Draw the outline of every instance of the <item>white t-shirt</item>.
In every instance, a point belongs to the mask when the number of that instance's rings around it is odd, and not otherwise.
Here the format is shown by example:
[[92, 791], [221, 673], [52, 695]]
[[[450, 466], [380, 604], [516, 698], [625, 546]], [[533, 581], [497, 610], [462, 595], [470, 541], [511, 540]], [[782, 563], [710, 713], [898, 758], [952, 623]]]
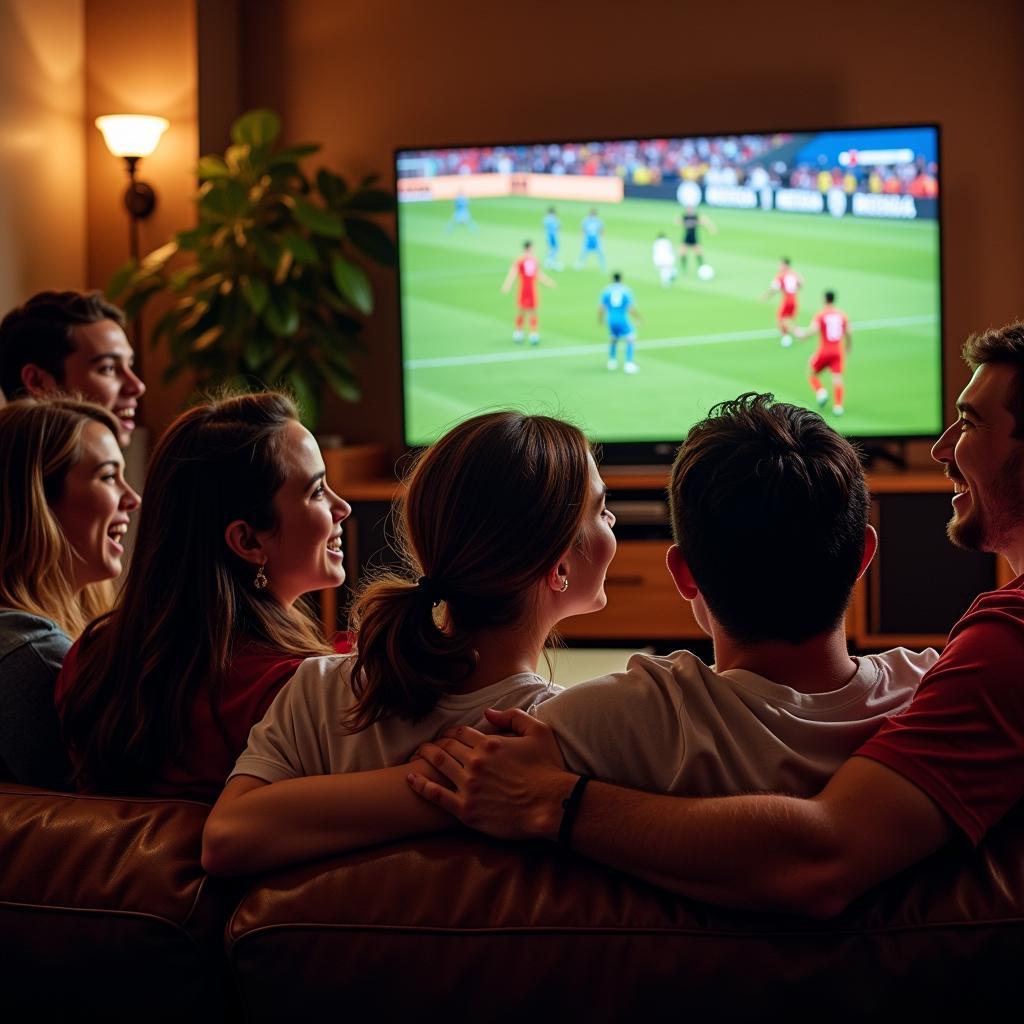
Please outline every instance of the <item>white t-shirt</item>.
[[269, 783], [297, 777], [378, 769], [407, 762], [418, 747], [451, 726], [466, 724], [485, 731], [493, 731], [482, 714], [487, 707], [528, 709], [561, 691], [533, 673], [516, 674], [474, 692], [445, 695], [428, 715], [416, 723], [392, 715], [356, 733], [347, 731], [341, 721], [355, 704], [350, 678], [353, 655], [337, 655], [307, 659], [275, 698], [263, 720], [252, 727], [246, 748], [238, 759], [231, 775], [250, 775]]
[[808, 695], [744, 670], [717, 672], [686, 650], [663, 657], [632, 655], [624, 671], [581, 683], [536, 707], [532, 713], [554, 729], [568, 769], [631, 788], [681, 795], [721, 795], [768, 791], [807, 796], [817, 794], [840, 765], [881, 726], [883, 719], [907, 706], [924, 675], [939, 657], [932, 648], [920, 653], [900, 649], [860, 658], [853, 677], [838, 690]]

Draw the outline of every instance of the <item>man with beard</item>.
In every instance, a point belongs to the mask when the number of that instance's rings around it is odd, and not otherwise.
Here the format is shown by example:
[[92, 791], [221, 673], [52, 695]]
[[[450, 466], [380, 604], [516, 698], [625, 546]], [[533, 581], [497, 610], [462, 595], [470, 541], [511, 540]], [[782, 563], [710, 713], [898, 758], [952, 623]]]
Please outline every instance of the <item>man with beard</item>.
[[487, 712], [492, 724], [517, 736], [488, 736], [464, 727], [419, 752], [455, 786], [450, 791], [413, 772], [409, 780], [414, 790], [474, 827], [499, 837], [555, 839], [587, 856], [693, 898], [728, 905], [832, 917], [866, 889], [923, 858], [959, 834], [974, 844], [1024, 796], [1024, 321], [969, 338], [963, 352], [974, 376], [957, 401], [958, 417], [933, 447], [933, 457], [945, 466], [955, 490], [949, 534], [955, 544], [1003, 555], [1018, 576], [1003, 588], [980, 596], [954, 627], [942, 656], [924, 678], [909, 708], [891, 717], [812, 799], [769, 794], [696, 799], [627, 790], [565, 771], [554, 732], [526, 713]]

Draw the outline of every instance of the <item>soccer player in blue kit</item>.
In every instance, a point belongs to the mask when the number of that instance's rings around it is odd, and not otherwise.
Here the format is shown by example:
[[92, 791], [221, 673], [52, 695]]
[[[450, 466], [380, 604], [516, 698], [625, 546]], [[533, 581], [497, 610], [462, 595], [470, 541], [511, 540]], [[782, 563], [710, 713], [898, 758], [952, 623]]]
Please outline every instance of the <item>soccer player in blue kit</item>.
[[478, 227], [470, 212], [469, 197], [460, 190], [456, 195], [454, 201], [454, 212], [446, 227], [446, 231], [452, 231], [456, 225], [466, 226], [473, 232], [477, 231]]
[[596, 254], [602, 272], [606, 272], [606, 261], [602, 243], [602, 238], [604, 227], [596, 209], [591, 208], [588, 215], [582, 222], [583, 244], [579, 257], [576, 263], [576, 269], [581, 269], [586, 258], [591, 252]]
[[638, 321], [642, 319], [635, 305], [632, 290], [622, 283], [622, 274], [616, 271], [612, 276], [612, 283], [602, 290], [598, 312], [599, 322], [607, 322], [609, 333], [609, 354], [607, 366], [610, 371], [618, 369], [617, 351], [619, 340], [626, 340], [626, 349], [623, 369], [626, 374], [634, 374], [639, 371], [634, 359], [634, 350], [636, 335], [630, 316]]
[[564, 269], [559, 257], [561, 223], [554, 207], [549, 207], [543, 219], [543, 226], [546, 238], [547, 250], [545, 261], [545, 267], [559, 271]]

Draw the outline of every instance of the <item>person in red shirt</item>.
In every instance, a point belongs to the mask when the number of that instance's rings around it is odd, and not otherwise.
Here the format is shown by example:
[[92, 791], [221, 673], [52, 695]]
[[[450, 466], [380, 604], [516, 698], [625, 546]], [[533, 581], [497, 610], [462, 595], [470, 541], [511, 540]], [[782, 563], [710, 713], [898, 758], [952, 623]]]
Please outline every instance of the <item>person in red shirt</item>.
[[819, 407], [824, 407], [828, 400], [828, 391], [824, 386], [819, 375], [826, 369], [830, 370], [833, 387], [833, 414], [840, 417], [844, 412], [844, 396], [843, 373], [846, 354], [852, 349], [852, 333], [847, 315], [835, 306], [835, 291], [824, 292], [825, 305], [815, 316], [807, 329], [794, 328], [795, 337], [803, 339], [816, 332], [819, 334], [819, 348], [810, 361], [808, 379]]
[[524, 336], [523, 328], [525, 320], [529, 322], [529, 341], [531, 345], [539, 344], [538, 296], [536, 286], [538, 282], [552, 288], [556, 287], [556, 283], [540, 269], [539, 261], [532, 253], [532, 241], [525, 241], [523, 245], [523, 255], [512, 264], [501, 287], [502, 293], [508, 293], [517, 277], [519, 284], [517, 300], [517, 309], [513, 338], [516, 343], [522, 343]]
[[79, 789], [92, 792], [170, 796], [212, 800], [219, 793], [254, 724], [260, 720], [276, 694], [305, 658], [332, 653], [339, 647], [326, 642], [316, 620], [300, 601], [304, 594], [342, 584], [345, 576], [341, 538], [350, 507], [327, 486], [321, 453], [312, 435], [300, 424], [294, 404], [285, 395], [271, 392], [236, 396], [193, 407], [176, 419], [159, 441], [151, 459], [133, 559], [113, 611], [95, 620], [67, 654], [57, 683], [56, 701]]
[[793, 345], [792, 328], [798, 309], [797, 297], [803, 282], [802, 277], [792, 269], [790, 259], [783, 256], [778, 270], [769, 287], [762, 295], [762, 302], [773, 294], [780, 294], [780, 304], [777, 311], [776, 319], [780, 334], [780, 343], [782, 347], [789, 347]]

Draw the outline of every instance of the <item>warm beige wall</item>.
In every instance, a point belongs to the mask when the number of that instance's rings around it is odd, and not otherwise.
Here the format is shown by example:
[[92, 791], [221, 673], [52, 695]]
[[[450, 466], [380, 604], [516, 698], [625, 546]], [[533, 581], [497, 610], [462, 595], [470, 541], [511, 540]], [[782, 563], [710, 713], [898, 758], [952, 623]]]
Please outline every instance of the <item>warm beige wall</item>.
[[[1024, 43], [1024, 5], [1014, 0], [933, 0], [929, 4], [872, 0], [846, 5], [773, 8], [759, 0], [712, 4], [658, 0], [634, 5], [522, 0], [511, 6], [454, 0], [430, 5], [407, 0], [249, 0], [243, 6], [243, 103], [273, 106], [283, 114], [289, 138], [323, 140], [325, 161], [354, 175], [373, 170], [388, 176], [394, 146], [447, 142], [791, 128], [939, 120], [944, 128], [945, 316], [948, 365], [947, 406], [965, 379], [954, 354], [962, 337], [974, 329], [1024, 315], [1024, 187], [1024, 78], [1020, 57]], [[391, 275], [377, 273], [379, 309], [366, 336], [372, 352], [363, 369], [366, 396], [361, 408], [340, 408], [329, 425], [355, 439], [381, 436], [397, 444], [399, 370], [396, 299]]]
[[84, 0], [0, 0], [0, 313], [43, 288], [82, 288], [86, 280], [84, 88]]
[[[128, 221], [122, 198], [128, 181], [124, 162], [110, 155], [92, 121], [104, 113], [148, 113], [167, 117], [171, 123], [154, 154], [139, 163], [139, 177], [154, 187], [158, 198], [155, 213], [140, 226], [140, 246], [142, 255], [169, 240], [175, 232], [195, 223], [191, 199], [196, 187], [194, 168], [198, 153], [197, 87], [198, 83], [195, 0], [165, 0], [151, 6], [132, 0], [88, 0], [85, 10], [86, 74], [86, 133], [88, 244], [88, 283], [103, 289], [116, 269], [128, 259]], [[187, 388], [183, 383], [169, 389], [159, 379], [165, 364], [162, 354], [147, 349], [139, 354], [149, 391], [142, 404], [144, 424], [158, 433], [180, 409]], [[144, 324], [152, 324], [161, 311], [156, 300], [147, 309]]]

